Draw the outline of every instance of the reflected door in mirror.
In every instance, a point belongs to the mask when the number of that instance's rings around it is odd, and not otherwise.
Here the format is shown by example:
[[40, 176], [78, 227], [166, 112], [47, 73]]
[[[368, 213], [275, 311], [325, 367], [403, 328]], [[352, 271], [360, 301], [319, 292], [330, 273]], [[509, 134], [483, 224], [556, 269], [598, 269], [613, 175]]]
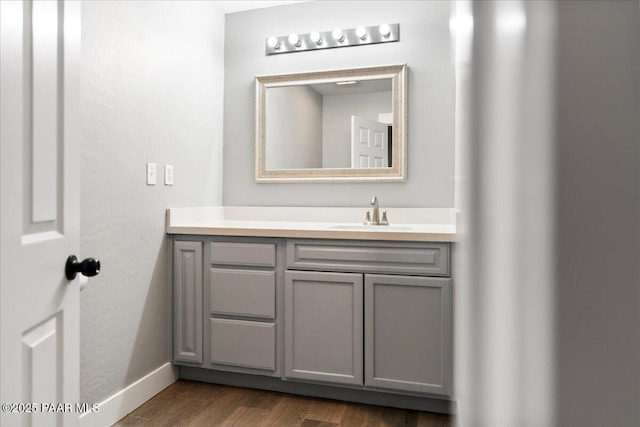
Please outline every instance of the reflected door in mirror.
[[352, 168], [379, 168], [390, 167], [388, 145], [389, 147], [388, 132], [388, 125], [375, 120], [371, 120], [361, 117], [351, 116], [351, 163]]

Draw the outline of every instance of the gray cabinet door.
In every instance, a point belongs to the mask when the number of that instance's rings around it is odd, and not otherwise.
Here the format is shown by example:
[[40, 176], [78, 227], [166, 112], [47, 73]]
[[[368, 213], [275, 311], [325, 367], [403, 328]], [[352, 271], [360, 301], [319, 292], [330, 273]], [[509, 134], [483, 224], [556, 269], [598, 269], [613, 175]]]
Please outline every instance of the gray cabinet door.
[[285, 275], [285, 377], [335, 383], [361, 385], [363, 380], [363, 278], [362, 274], [317, 272], [287, 271]]
[[365, 282], [365, 386], [413, 392], [450, 395], [452, 378], [451, 369], [451, 279], [366, 274]]
[[174, 361], [195, 363], [199, 364], [203, 362], [203, 334], [202, 330], [203, 318], [203, 299], [202, 295], [203, 287], [202, 242], [175, 241], [173, 257], [173, 345]]

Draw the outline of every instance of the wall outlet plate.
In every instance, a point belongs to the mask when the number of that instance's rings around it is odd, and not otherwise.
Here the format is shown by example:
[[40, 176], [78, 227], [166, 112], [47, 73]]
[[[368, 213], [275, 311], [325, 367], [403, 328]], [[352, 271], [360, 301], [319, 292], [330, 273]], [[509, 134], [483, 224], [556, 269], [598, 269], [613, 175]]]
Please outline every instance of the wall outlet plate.
[[167, 185], [173, 185], [173, 177], [174, 179], [173, 170], [173, 165], [168, 165], [168, 164], [164, 166], [164, 184]]

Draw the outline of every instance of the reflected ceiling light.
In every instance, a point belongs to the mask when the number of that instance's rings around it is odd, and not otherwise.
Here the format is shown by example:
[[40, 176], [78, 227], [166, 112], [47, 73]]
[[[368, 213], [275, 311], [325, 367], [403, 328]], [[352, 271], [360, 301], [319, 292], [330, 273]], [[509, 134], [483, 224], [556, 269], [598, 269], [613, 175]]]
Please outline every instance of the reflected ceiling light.
[[267, 39], [267, 44], [270, 48], [274, 49], [278, 49], [280, 46], [280, 44], [277, 38], [272, 36]]
[[340, 85], [338, 86], [345, 85], [352, 85], [358, 83], [355, 81], [350, 80], [352, 81], [344, 81], [336, 82], [336, 85]]
[[319, 32], [311, 32], [309, 38], [310, 36], [311, 41], [317, 45], [318, 45], [322, 44], [322, 40]]
[[379, 26], [379, 31], [382, 36], [386, 38], [387, 37], [389, 37], [391, 33], [391, 29], [389, 25], [390, 24], [383, 24]]
[[289, 43], [297, 47], [301, 45], [301, 42], [298, 35], [296, 34], [290, 34], [288, 38]]
[[361, 26], [358, 26], [355, 31], [357, 36], [362, 40], [365, 40], [367, 37], [367, 33], [365, 27]]
[[345, 41], [344, 40], [344, 35], [341, 29], [335, 29], [332, 31], [332, 35], [335, 40], [339, 42]]

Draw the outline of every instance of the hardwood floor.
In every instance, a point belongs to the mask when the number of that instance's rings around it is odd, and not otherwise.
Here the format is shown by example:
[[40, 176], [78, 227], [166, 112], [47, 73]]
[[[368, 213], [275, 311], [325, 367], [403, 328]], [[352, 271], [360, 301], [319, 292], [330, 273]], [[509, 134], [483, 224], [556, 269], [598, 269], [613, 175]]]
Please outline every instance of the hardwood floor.
[[290, 426], [313, 427], [350, 426], [400, 426], [455, 427], [455, 421], [453, 416], [408, 410], [344, 402], [265, 391], [210, 384], [192, 381], [179, 380], [119, 421], [115, 426], [249, 426]]

